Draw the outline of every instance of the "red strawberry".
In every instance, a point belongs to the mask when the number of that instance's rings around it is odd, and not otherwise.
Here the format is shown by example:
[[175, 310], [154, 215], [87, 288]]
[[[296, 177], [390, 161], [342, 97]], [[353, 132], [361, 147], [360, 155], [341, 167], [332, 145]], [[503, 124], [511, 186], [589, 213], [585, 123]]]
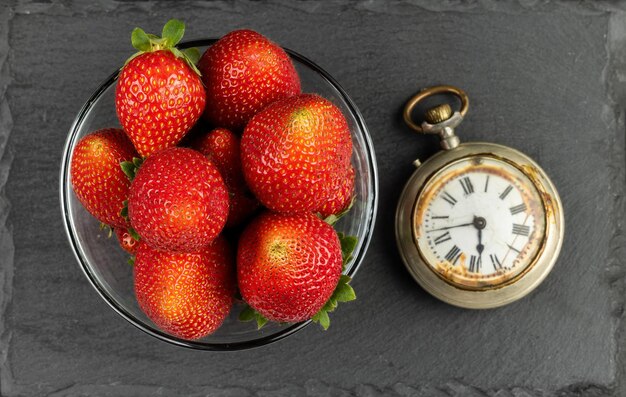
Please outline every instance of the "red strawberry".
[[240, 151], [240, 140], [236, 135], [227, 129], [223, 128], [217, 128], [199, 137], [199, 138], [192, 143], [191, 147], [208, 157], [217, 166], [227, 185], [231, 186], [243, 182], [243, 176], [241, 168]]
[[230, 228], [238, 226], [245, 222], [249, 218], [260, 208], [260, 204], [245, 184], [231, 188], [230, 197], [231, 206], [227, 221], [226, 227]]
[[252, 118], [246, 127], [241, 141], [241, 156], [244, 175], [249, 187], [261, 203], [275, 211], [288, 212], [315, 211], [334, 195], [339, 177], [345, 174], [350, 165], [352, 143], [349, 127], [341, 111], [329, 101], [317, 95], [311, 94], [302, 94], [273, 103]]
[[118, 118], [140, 155], [145, 157], [158, 150], [176, 145], [198, 120], [204, 109], [206, 97], [199, 74], [190, 57], [194, 54], [188, 51], [184, 53], [174, 47], [182, 37], [184, 30], [184, 23], [172, 19], [164, 26], [162, 39], [148, 36], [143, 30], [137, 28], [133, 31], [132, 43], [140, 52], [132, 57], [122, 69], [116, 86], [115, 101]]
[[355, 172], [353, 167], [350, 167], [346, 176], [339, 179], [339, 185], [330, 199], [317, 208], [314, 212], [319, 212], [323, 219], [331, 215], [336, 215], [346, 210], [351, 203], [354, 195]]
[[240, 143], [239, 139], [235, 134], [228, 130], [223, 128], [217, 128], [200, 137], [192, 143], [192, 147], [208, 157], [216, 165], [224, 179], [230, 195], [230, 209], [226, 225], [226, 227], [233, 227], [239, 225], [253, 213], [259, 207], [259, 203], [249, 191], [246, 185], [241, 168], [240, 151]]
[[239, 241], [237, 260], [238, 283], [243, 299], [254, 309], [269, 320], [281, 322], [293, 322], [306, 320], [318, 313], [332, 295], [339, 281], [342, 269], [342, 251], [337, 234], [331, 226], [310, 213], [284, 214], [265, 212], [253, 220], [244, 231]]
[[74, 149], [71, 162], [71, 180], [74, 191], [79, 200], [91, 214], [101, 222], [116, 228], [126, 226], [127, 222], [120, 214], [128, 195], [130, 182], [120, 167], [120, 161], [131, 161], [137, 154], [132, 145], [122, 130], [110, 128], [96, 131], [82, 138]]
[[234, 262], [230, 249], [223, 238], [218, 238], [211, 244], [194, 253], [174, 253], [155, 250], [142, 242], [137, 249], [134, 270], [134, 285], [136, 297], [140, 307], [159, 328], [177, 337], [191, 340], [201, 338], [215, 331], [224, 321], [232, 306], [235, 287]]
[[283, 49], [259, 33], [249, 30], [237, 30], [226, 35], [206, 50], [198, 64], [206, 90], [208, 103], [203, 116], [215, 125], [240, 131], [252, 116], [274, 101], [300, 93], [300, 80], [293, 64]]
[[120, 245], [123, 249], [132, 255], [134, 255], [137, 248], [138, 242], [130, 234], [127, 229], [123, 228], [115, 228], [115, 232]]
[[162, 150], [147, 158], [137, 172], [131, 184], [128, 205], [128, 213], [132, 227], [147, 244], [157, 249], [180, 252], [192, 252], [200, 250], [218, 236], [225, 224], [228, 213], [229, 202], [227, 189], [216, 167], [208, 159], [198, 152], [191, 149], [174, 147]]

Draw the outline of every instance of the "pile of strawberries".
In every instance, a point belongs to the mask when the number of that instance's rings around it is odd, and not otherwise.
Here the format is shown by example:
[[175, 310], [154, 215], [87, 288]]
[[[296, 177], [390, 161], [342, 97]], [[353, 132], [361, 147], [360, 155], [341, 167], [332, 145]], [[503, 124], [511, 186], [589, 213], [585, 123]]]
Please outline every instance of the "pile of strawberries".
[[238, 300], [248, 304], [239, 314], [240, 321], [256, 320], [259, 328], [269, 321], [284, 323], [313, 319], [327, 329], [329, 322], [328, 314], [341, 302], [356, 298], [342, 270], [357, 240], [337, 233], [331, 225], [350, 208], [354, 198], [354, 170], [351, 165], [352, 139], [346, 119], [334, 104], [319, 95], [302, 93], [298, 74], [285, 50], [260, 34], [249, 30], [232, 31], [207, 49], [201, 57], [197, 49], [179, 50], [176, 46], [184, 34], [184, 23], [173, 19], [164, 26], [161, 38], [137, 28], [132, 33], [132, 45], [138, 50], [121, 69], [115, 93], [116, 112], [122, 127], [97, 130], [82, 138], [74, 149], [71, 165], [72, 186], [79, 200], [94, 217], [114, 230], [122, 247], [133, 255], [135, 295], [142, 310], [162, 330], [183, 339], [199, 339], [217, 330]]

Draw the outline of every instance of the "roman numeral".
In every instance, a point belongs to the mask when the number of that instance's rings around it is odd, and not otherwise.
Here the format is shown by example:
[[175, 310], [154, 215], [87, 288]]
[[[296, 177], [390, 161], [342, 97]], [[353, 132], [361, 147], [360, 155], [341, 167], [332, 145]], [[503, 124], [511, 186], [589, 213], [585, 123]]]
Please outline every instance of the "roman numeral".
[[457, 200], [451, 195], [447, 192], [444, 191], [443, 194], [442, 198], [446, 201], [453, 206], [457, 203]]
[[474, 188], [472, 183], [469, 177], [464, 177], [459, 181], [461, 184], [463, 188], [465, 195], [468, 195], [474, 192]]
[[482, 264], [481, 258], [474, 255], [473, 254], [470, 258], [470, 262], [469, 271], [472, 272], [479, 272]]
[[484, 190], [484, 192], [487, 192], [488, 190], [489, 180], [490, 176], [488, 175], [487, 174], [486, 178]]
[[445, 259], [453, 265], [455, 265], [461, 255], [461, 250], [455, 244], [446, 255]]
[[517, 215], [515, 214], [521, 213], [526, 211], [526, 204], [524, 203], [521, 204], [510, 208], [510, 211], [512, 215]]
[[528, 236], [530, 231], [530, 227], [525, 225], [513, 224], [512, 233], [517, 235]]
[[499, 198], [502, 200], [504, 200], [508, 195], [511, 191], [513, 187], [510, 185], [500, 194]]
[[448, 216], [432, 216], [432, 219], [447, 219], [450, 217]]
[[451, 237], [449, 232], [445, 232], [445, 233], [441, 235], [434, 239], [434, 243], [437, 245], [447, 241], [451, 240]]
[[492, 254], [490, 256], [491, 261], [493, 266], [496, 271], [500, 269], [502, 269], [502, 265], [500, 261], [497, 256], [498, 255]]

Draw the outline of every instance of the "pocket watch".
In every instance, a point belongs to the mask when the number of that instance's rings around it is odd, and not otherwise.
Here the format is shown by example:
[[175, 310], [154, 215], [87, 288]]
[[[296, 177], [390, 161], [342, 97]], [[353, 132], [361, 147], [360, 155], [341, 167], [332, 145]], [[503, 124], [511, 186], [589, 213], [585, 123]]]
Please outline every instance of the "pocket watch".
[[[423, 163], [418, 160], [413, 162], [417, 168], [404, 187], [397, 206], [395, 228], [397, 244], [405, 266], [416, 281], [428, 292], [440, 300], [459, 307], [478, 309], [498, 307], [512, 302], [528, 294], [542, 282], [551, 270], [557, 258], [563, 241], [564, 225], [562, 205], [556, 189], [544, 171], [528, 156], [510, 147], [484, 142], [461, 143], [454, 131], [468, 111], [469, 101], [465, 92], [453, 86], [436, 86], [421, 91], [407, 102], [403, 116], [408, 126], [419, 133], [440, 135], [442, 150]], [[423, 124], [419, 125], [413, 121], [412, 114], [415, 106], [425, 98], [440, 94], [452, 94], [461, 101], [460, 111], [453, 111], [447, 102], [426, 111]]]

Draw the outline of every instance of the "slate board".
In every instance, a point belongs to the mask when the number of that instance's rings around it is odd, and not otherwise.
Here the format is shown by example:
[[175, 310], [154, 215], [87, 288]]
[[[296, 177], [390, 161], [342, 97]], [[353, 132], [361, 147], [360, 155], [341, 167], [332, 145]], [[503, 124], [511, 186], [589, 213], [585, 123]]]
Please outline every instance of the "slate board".
[[[624, 109], [626, 102], [626, 19], [623, 2], [471, 1], [368, 1], [172, 2], [98, 0], [94, 1], [12, 1], [0, 7], [0, 391], [2, 395], [107, 396], [181, 395], [240, 396], [349, 396], [485, 396], [624, 395], [622, 347], [625, 341], [619, 326], [623, 311], [624, 195], [625, 178]], [[99, 83], [122, 63], [131, 52], [128, 33], [137, 25], [154, 32], [172, 15], [187, 21], [186, 39], [220, 36], [235, 28], [250, 27], [316, 61], [340, 82], [362, 111], [373, 138], [379, 165], [380, 197], [377, 226], [367, 257], [354, 282], [359, 300], [339, 308], [327, 333], [313, 326], [273, 345], [235, 353], [198, 352], [170, 346], [146, 335], [115, 314], [90, 287], [72, 255], [63, 230], [58, 199], [58, 175], [62, 145], [75, 114]], [[532, 295], [507, 307], [486, 311], [459, 310], [434, 300], [414, 283], [400, 261], [393, 236], [394, 206], [415, 158], [424, 159], [438, 150], [436, 139], [417, 136], [402, 124], [400, 114], [404, 102], [421, 87], [444, 83], [463, 87], [472, 99], [470, 113], [459, 132], [462, 141], [483, 140], [509, 145], [529, 154], [549, 173], [561, 194], [566, 213], [566, 236], [561, 257], [549, 278]]]

